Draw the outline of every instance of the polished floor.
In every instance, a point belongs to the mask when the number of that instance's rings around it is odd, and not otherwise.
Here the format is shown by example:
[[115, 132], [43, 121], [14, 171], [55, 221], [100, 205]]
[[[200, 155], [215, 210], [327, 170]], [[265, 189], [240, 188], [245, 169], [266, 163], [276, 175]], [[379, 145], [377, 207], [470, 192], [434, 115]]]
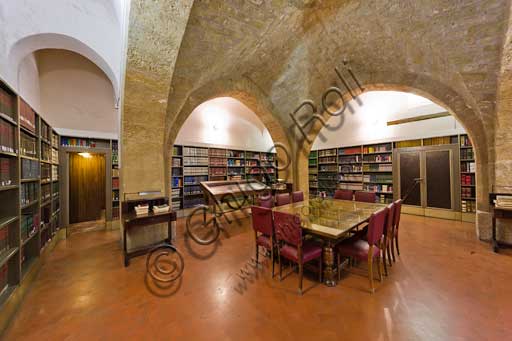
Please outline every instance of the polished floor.
[[401, 226], [401, 255], [382, 284], [377, 282], [376, 294], [369, 295], [367, 279], [359, 274], [344, 274], [340, 283], [332, 289], [316, 283], [312, 273], [305, 282], [306, 293], [302, 297], [297, 294], [297, 277], [294, 273], [281, 282], [270, 279], [268, 263], [260, 270], [248, 269], [249, 274], [244, 281], [238, 274], [254, 253], [253, 238], [248, 219], [227, 228], [229, 236], [225, 234], [214, 246], [197, 246], [183, 236], [183, 221], [179, 220], [178, 245], [185, 258], [185, 271], [181, 281], [172, 287], [160, 288], [145, 277], [145, 257], [135, 258], [127, 269], [123, 267], [118, 231], [78, 233], [59, 243], [44, 265], [11, 325], [3, 337], [9, 340], [337, 340], [512, 340], [512, 252], [492, 254], [488, 244], [475, 240], [474, 224], [403, 215]]

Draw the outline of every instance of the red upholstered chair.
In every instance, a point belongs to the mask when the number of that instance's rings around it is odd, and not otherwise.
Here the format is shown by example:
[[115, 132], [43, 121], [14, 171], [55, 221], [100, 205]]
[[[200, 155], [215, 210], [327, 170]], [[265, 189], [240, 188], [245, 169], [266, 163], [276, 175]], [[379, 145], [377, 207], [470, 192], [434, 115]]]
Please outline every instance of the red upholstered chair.
[[292, 202], [300, 202], [304, 201], [304, 195], [302, 191], [296, 191], [292, 193]]
[[376, 201], [376, 197], [374, 192], [358, 191], [356, 191], [355, 194], [355, 201], [364, 202], [375, 203]]
[[322, 247], [312, 240], [304, 240], [302, 233], [301, 221], [299, 216], [281, 212], [274, 212], [274, 219], [275, 233], [278, 244], [279, 278], [282, 279], [282, 274], [281, 257], [298, 264], [299, 270], [299, 293], [302, 294], [303, 268], [303, 264], [313, 260], [318, 259], [319, 271], [319, 280], [321, 283], [322, 275]]
[[281, 193], [276, 195], [276, 206], [281, 206], [286, 205], [290, 203], [290, 195], [287, 193]]
[[273, 206], [273, 199], [272, 195], [268, 194], [267, 195], [263, 195], [258, 197], [258, 206], [267, 208], [271, 209]]
[[388, 274], [386, 259], [389, 263], [389, 266], [392, 267], [391, 258], [391, 251], [393, 236], [393, 232], [395, 212], [395, 207], [396, 207], [395, 203], [392, 203], [386, 207], [389, 209], [386, 221], [386, 225], [384, 231], [384, 243], [382, 251], [382, 255], [384, 268], [384, 272], [387, 277]]
[[339, 189], [335, 191], [334, 195], [334, 199], [343, 200], [353, 200], [353, 191], [351, 190], [341, 190]]
[[394, 202], [395, 206], [394, 219], [392, 237], [391, 244], [392, 242], [391, 249], [393, 260], [394, 261], [396, 261], [395, 257], [395, 253], [394, 249], [396, 248], [398, 255], [400, 255], [398, 239], [399, 231], [399, 226], [401, 213], [401, 209], [403, 200], [401, 199], [398, 200]]
[[[381, 262], [381, 254], [383, 234], [389, 209], [386, 207], [372, 214], [370, 218], [366, 240], [355, 237], [350, 238], [344, 241], [337, 246], [338, 255], [337, 258], [338, 269], [340, 269], [340, 264], [341, 256], [350, 257], [362, 261], [367, 260], [368, 264], [368, 274], [371, 292], [374, 293], [373, 276], [373, 265], [376, 260], [378, 268], [379, 280], [382, 281]], [[338, 278], [340, 275], [340, 271], [338, 271]]]
[[274, 227], [272, 214], [272, 210], [268, 208], [255, 206], [251, 206], [252, 219], [252, 223], [253, 229], [255, 233], [256, 257], [256, 263], [259, 263], [259, 246], [263, 247], [271, 253], [272, 269], [272, 278], [274, 275], [274, 236]]

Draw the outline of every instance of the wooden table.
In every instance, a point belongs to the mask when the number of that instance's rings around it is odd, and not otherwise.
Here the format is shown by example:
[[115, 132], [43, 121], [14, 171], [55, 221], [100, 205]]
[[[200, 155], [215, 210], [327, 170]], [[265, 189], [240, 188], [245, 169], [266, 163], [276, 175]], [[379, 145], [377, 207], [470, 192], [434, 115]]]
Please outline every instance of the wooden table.
[[[123, 243], [124, 263], [125, 267], [129, 265], [129, 260], [134, 257], [145, 254], [156, 246], [162, 243], [152, 244], [130, 252], [127, 251], [127, 232], [134, 228], [151, 225], [166, 223], [168, 227], [168, 238], [163, 241], [164, 243], [172, 244], [172, 234], [176, 220], [176, 212], [170, 210], [164, 213], [154, 213], [151, 211], [153, 205], [158, 205], [167, 204], [168, 200], [165, 198], [155, 198], [157, 199], [137, 200], [124, 201], [122, 204], [123, 232]], [[136, 215], [134, 207], [140, 204], [150, 204], [150, 210], [148, 214]]]
[[[512, 217], [512, 208], [505, 208], [497, 207], [494, 205], [492, 205], [492, 212], [493, 210], [492, 219], [492, 247], [494, 252], [497, 253], [501, 245], [500, 244], [497, 239], [496, 232], [496, 222], [497, 218], [499, 218], [504, 219], [502, 218], [511, 219]], [[510, 245], [506, 245], [504, 246], [510, 247]]]
[[386, 206], [385, 204], [375, 203], [367, 203], [352, 201], [332, 199], [312, 199], [307, 202], [301, 202], [275, 207], [274, 211], [284, 212], [292, 214], [296, 214], [300, 216], [303, 229], [309, 234], [314, 235], [324, 240], [323, 252], [324, 272], [324, 281], [327, 286], [335, 286], [336, 284], [334, 273], [334, 253], [333, 249], [336, 244], [347, 237], [351, 231], [369, 220], [371, 214]]

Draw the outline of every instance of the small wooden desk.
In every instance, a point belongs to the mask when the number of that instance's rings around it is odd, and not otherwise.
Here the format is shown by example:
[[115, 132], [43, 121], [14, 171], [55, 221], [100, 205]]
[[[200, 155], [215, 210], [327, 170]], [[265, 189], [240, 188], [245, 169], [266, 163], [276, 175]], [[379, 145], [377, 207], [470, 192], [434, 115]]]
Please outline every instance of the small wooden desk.
[[492, 245], [493, 251], [497, 253], [500, 247], [500, 243], [497, 241], [496, 232], [496, 222], [497, 218], [503, 218], [512, 219], [512, 209], [508, 208], [500, 208], [493, 205], [492, 207], [493, 211], [492, 220]]
[[[172, 233], [175, 226], [176, 218], [176, 212], [171, 210], [168, 212], [154, 214], [152, 210], [153, 205], [169, 204], [167, 198], [156, 198], [154, 199], [135, 200], [125, 201], [122, 204], [123, 232], [123, 241], [124, 263], [126, 268], [129, 264], [129, 260], [134, 257], [145, 254], [161, 242], [140, 248], [134, 251], [128, 252], [127, 247], [127, 234], [128, 230], [139, 227], [164, 223], [168, 223], [168, 238], [162, 241], [169, 244], [172, 244]], [[149, 213], [144, 215], [136, 215], [134, 207], [140, 204], [149, 204]]]
[[300, 216], [303, 230], [324, 240], [323, 252], [324, 274], [324, 281], [327, 286], [335, 286], [336, 284], [334, 273], [334, 246], [340, 241], [346, 238], [350, 232], [362, 224], [369, 221], [371, 214], [386, 206], [385, 204], [375, 203], [368, 203], [344, 200], [330, 199], [310, 199], [309, 202], [298, 202], [276, 207], [272, 210], [292, 214], [296, 214]]

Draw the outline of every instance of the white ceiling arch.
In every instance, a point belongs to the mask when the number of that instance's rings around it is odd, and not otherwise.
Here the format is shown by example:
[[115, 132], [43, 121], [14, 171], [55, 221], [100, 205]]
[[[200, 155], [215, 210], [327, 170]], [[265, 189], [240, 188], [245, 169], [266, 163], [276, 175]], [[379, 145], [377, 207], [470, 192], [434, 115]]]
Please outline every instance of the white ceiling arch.
[[[55, 49], [68, 50], [74, 52], [83, 56], [91, 61], [99, 67], [111, 81], [115, 97], [113, 100], [117, 99], [119, 94], [119, 83], [116, 75], [114, 71], [103, 57], [93, 49], [77, 39], [63, 34], [51, 33], [41, 33], [28, 36], [19, 40], [14, 44], [9, 52], [8, 58], [8, 65], [15, 67], [10, 70], [18, 72], [20, 62], [27, 56], [36, 51], [44, 49]], [[16, 77], [11, 79], [16, 79], [18, 75], [10, 75]]]

